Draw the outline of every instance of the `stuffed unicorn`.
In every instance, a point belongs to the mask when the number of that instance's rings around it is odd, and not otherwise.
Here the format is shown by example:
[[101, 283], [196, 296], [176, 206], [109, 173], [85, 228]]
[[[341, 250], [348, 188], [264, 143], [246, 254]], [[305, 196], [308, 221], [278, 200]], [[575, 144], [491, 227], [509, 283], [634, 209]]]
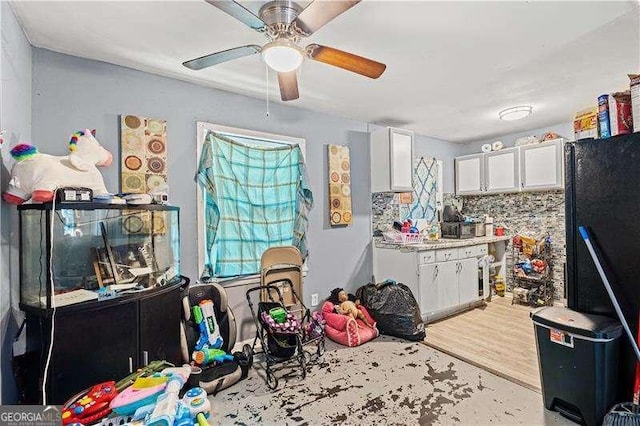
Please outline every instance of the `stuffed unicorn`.
[[47, 202], [52, 200], [55, 194], [55, 189], [63, 187], [83, 187], [92, 189], [95, 196], [108, 194], [101, 174], [97, 167], [108, 167], [112, 161], [112, 154], [100, 145], [95, 138], [95, 130], [86, 130], [73, 133], [69, 145], [70, 154], [66, 156], [56, 156], [39, 153], [36, 147], [26, 144], [20, 144], [14, 147], [10, 152], [16, 162], [12, 168], [11, 174], [12, 178], [7, 191], [3, 193], [3, 199], [12, 204], [21, 204], [30, 199], [35, 202]]

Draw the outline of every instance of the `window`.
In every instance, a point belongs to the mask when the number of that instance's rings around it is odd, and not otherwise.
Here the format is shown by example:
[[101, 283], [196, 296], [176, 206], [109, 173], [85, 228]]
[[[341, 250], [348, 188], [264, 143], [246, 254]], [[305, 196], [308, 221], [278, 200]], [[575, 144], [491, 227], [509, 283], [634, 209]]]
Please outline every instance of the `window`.
[[[198, 227], [198, 272], [201, 277], [204, 273], [226, 277], [230, 276], [229, 271], [242, 271], [238, 275], [247, 274], [244, 264], [254, 264], [262, 247], [277, 239], [272, 231], [274, 224], [260, 221], [260, 214], [267, 214], [269, 207], [264, 207], [265, 212], [246, 212], [245, 207], [252, 207], [254, 202], [242, 204], [245, 199], [251, 201], [282, 197], [282, 193], [277, 192], [285, 185], [264, 185], [264, 188], [249, 185], [251, 194], [235, 183], [241, 182], [244, 176], [234, 174], [238, 165], [234, 159], [232, 178], [227, 173], [213, 167], [207, 168], [206, 177], [216, 180], [216, 185], [211, 180], [211, 186], [220, 189], [216, 201], [208, 193], [197, 183], [198, 201], [197, 211]], [[299, 190], [285, 192], [290, 197], [287, 201], [291, 207], [291, 235], [293, 235], [294, 219], [296, 228], [302, 221], [306, 230], [306, 214], [312, 203], [311, 192], [308, 188], [303, 165], [298, 169], [300, 154], [304, 160], [304, 139], [239, 129], [202, 122], [198, 122], [197, 156], [199, 165], [206, 137], [210, 138], [212, 156], [218, 164], [228, 158], [224, 155], [214, 155], [222, 150], [231, 149], [235, 152], [249, 153], [262, 152], [267, 159], [282, 154], [287, 161], [293, 161], [289, 167], [296, 172], [293, 180], [289, 179]], [[251, 239], [239, 234], [234, 238], [234, 228], [248, 231], [252, 236], [256, 236], [255, 250], [243, 250]], [[254, 156], [248, 155], [239, 167], [247, 167], [247, 177], [261, 168], [256, 166]], [[243, 221], [242, 225], [235, 224], [231, 204], [235, 204], [238, 222]], [[280, 149], [283, 145], [298, 146], [301, 150]], [[270, 182], [271, 176], [262, 171], [264, 182]], [[207, 233], [218, 233], [215, 244]], [[254, 261], [244, 262], [246, 256]], [[211, 264], [213, 271], [204, 267]], [[262, 240], [263, 234], [271, 237]], [[277, 149], [264, 151], [265, 147]], [[299, 196], [300, 187], [304, 196]], [[285, 223], [282, 229], [289, 229]], [[265, 191], [256, 196], [256, 192]], [[252, 223], [253, 217], [258, 219]], [[225, 237], [218, 241], [219, 236]], [[238, 249], [242, 255], [238, 256]]]

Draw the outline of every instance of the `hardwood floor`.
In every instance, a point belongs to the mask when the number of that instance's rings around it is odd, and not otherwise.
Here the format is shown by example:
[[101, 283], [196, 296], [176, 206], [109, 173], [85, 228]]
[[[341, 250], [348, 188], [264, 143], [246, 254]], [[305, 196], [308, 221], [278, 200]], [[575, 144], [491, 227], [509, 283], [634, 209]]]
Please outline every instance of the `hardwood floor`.
[[455, 357], [526, 387], [540, 392], [541, 388], [533, 324], [529, 316], [532, 308], [520, 305], [511, 305], [511, 298], [494, 296], [491, 301], [482, 306], [446, 319], [427, 325], [425, 344]]

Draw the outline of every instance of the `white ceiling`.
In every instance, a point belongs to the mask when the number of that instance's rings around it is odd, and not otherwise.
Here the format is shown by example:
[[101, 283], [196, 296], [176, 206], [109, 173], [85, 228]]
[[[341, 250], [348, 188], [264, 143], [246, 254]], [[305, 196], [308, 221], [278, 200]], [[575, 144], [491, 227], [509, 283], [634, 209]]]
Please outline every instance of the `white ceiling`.
[[[627, 73], [640, 71], [640, 11], [636, 1], [603, 1], [451, 2], [365, 0], [327, 25], [302, 43], [315, 42], [359, 54], [387, 64], [387, 71], [376, 81], [313, 61], [303, 63], [299, 80], [301, 98], [288, 104], [368, 122], [401, 126], [421, 134], [456, 142], [464, 142], [571, 121], [576, 111], [593, 104], [598, 94], [625, 89], [628, 85]], [[199, 71], [191, 71], [180, 65], [185, 60], [245, 44], [264, 44], [266, 38], [204, 1], [86, 2], [34, 2], [12, 2], [15, 11], [33, 45], [65, 53], [112, 63], [264, 99], [265, 93], [265, 66], [258, 54]], [[496, 113], [503, 108], [523, 104], [534, 105], [535, 114], [517, 122], [499, 121]], [[279, 101], [276, 77], [270, 76], [270, 100]], [[255, 10], [259, 2], [243, 2]]]

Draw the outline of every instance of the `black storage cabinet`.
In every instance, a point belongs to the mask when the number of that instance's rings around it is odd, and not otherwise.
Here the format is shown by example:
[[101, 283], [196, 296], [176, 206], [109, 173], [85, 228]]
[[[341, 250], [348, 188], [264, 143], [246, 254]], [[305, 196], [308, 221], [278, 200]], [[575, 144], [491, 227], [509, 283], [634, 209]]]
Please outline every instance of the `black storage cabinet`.
[[[189, 278], [180, 277], [175, 282], [148, 291], [104, 301], [90, 301], [58, 308], [55, 317], [55, 337], [47, 382], [48, 403], [61, 405], [78, 392], [98, 383], [110, 380], [119, 380], [153, 360], [165, 360], [179, 366], [183, 360], [180, 339], [180, 325], [182, 309], [182, 299], [188, 288]], [[13, 359], [19, 393], [19, 404], [42, 404], [42, 387], [46, 359], [50, 343], [52, 311], [26, 308], [27, 353]]]
[[620, 323], [608, 317], [586, 314], [559, 307], [546, 307], [532, 312], [531, 317], [535, 325], [535, 330], [544, 404], [547, 409], [554, 410], [575, 421], [590, 425], [601, 425], [605, 414], [615, 401], [618, 376], [619, 342], [622, 330]]

